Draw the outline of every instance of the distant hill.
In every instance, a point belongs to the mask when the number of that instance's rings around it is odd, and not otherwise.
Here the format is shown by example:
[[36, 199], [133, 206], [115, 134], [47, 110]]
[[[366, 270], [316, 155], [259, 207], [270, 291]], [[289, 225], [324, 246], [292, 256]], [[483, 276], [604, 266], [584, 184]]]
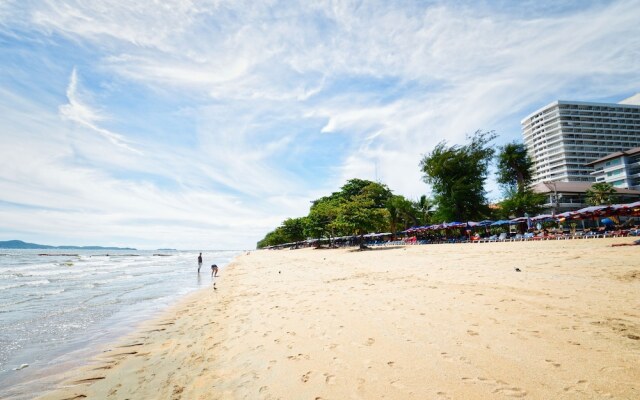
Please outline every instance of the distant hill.
[[17, 240], [11, 240], [7, 241], [0, 241], [0, 249], [50, 249], [73, 250], [137, 250], [134, 248], [109, 247], [95, 246], [54, 246], [29, 243], [23, 241]]

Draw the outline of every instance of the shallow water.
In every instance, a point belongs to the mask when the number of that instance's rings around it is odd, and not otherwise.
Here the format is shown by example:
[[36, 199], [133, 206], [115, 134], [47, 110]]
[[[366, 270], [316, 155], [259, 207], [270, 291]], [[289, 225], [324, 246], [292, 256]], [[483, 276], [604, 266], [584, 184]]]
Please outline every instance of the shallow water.
[[[39, 250], [0, 250], [0, 398], [28, 398], [56, 382], [52, 375], [63, 365], [67, 368], [81, 364], [97, 351], [98, 345], [132, 331], [138, 323], [154, 315], [188, 293], [211, 284], [209, 265], [214, 263], [223, 268], [239, 251], [203, 251], [204, 264], [201, 273], [197, 274], [197, 251], [123, 251]], [[41, 256], [42, 252], [52, 256]]]

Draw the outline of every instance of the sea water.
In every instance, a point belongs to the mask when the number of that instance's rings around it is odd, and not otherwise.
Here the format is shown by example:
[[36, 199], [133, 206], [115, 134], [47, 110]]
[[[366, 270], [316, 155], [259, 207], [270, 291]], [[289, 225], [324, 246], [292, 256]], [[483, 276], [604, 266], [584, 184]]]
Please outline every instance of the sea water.
[[75, 250], [0, 250], [0, 398], [32, 398], [34, 394], [51, 388], [56, 383], [56, 372], [83, 364], [100, 350], [100, 346], [134, 330], [139, 323], [157, 314], [189, 292], [211, 285], [210, 264], [217, 264], [224, 275], [224, 266], [241, 251], [203, 251], [204, 262], [201, 272], [197, 273], [197, 251], [153, 251], [105, 250], [97, 251]]

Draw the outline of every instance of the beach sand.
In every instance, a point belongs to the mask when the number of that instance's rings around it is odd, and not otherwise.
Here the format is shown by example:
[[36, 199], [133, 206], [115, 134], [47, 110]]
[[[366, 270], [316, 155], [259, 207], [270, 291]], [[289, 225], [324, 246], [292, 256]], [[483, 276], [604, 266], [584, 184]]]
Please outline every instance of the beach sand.
[[67, 373], [65, 387], [44, 395], [45, 399], [178, 399], [512, 399], [639, 399], [640, 391], [640, 246], [610, 248], [611, 243], [631, 242], [633, 238], [556, 241], [412, 246], [359, 251], [346, 249], [258, 251], [237, 258], [218, 279], [216, 287], [199, 291], [105, 352], [90, 365]]

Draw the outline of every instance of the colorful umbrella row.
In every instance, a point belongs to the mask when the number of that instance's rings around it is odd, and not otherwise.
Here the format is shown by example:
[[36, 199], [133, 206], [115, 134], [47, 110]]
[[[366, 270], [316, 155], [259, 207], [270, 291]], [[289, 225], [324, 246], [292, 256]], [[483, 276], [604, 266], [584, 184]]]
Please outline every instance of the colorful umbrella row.
[[513, 225], [529, 222], [540, 222], [550, 220], [556, 220], [560, 221], [569, 220], [577, 220], [601, 217], [618, 216], [640, 216], [640, 201], [627, 204], [608, 205], [587, 207], [579, 210], [567, 212], [555, 215], [547, 214], [540, 215], [529, 218], [525, 217], [521, 217], [509, 220], [504, 220], [492, 221], [488, 220], [477, 222], [472, 221], [466, 222], [453, 222], [423, 226], [412, 227], [402, 232], [405, 233], [412, 233], [428, 231], [443, 230], [492, 226]]

